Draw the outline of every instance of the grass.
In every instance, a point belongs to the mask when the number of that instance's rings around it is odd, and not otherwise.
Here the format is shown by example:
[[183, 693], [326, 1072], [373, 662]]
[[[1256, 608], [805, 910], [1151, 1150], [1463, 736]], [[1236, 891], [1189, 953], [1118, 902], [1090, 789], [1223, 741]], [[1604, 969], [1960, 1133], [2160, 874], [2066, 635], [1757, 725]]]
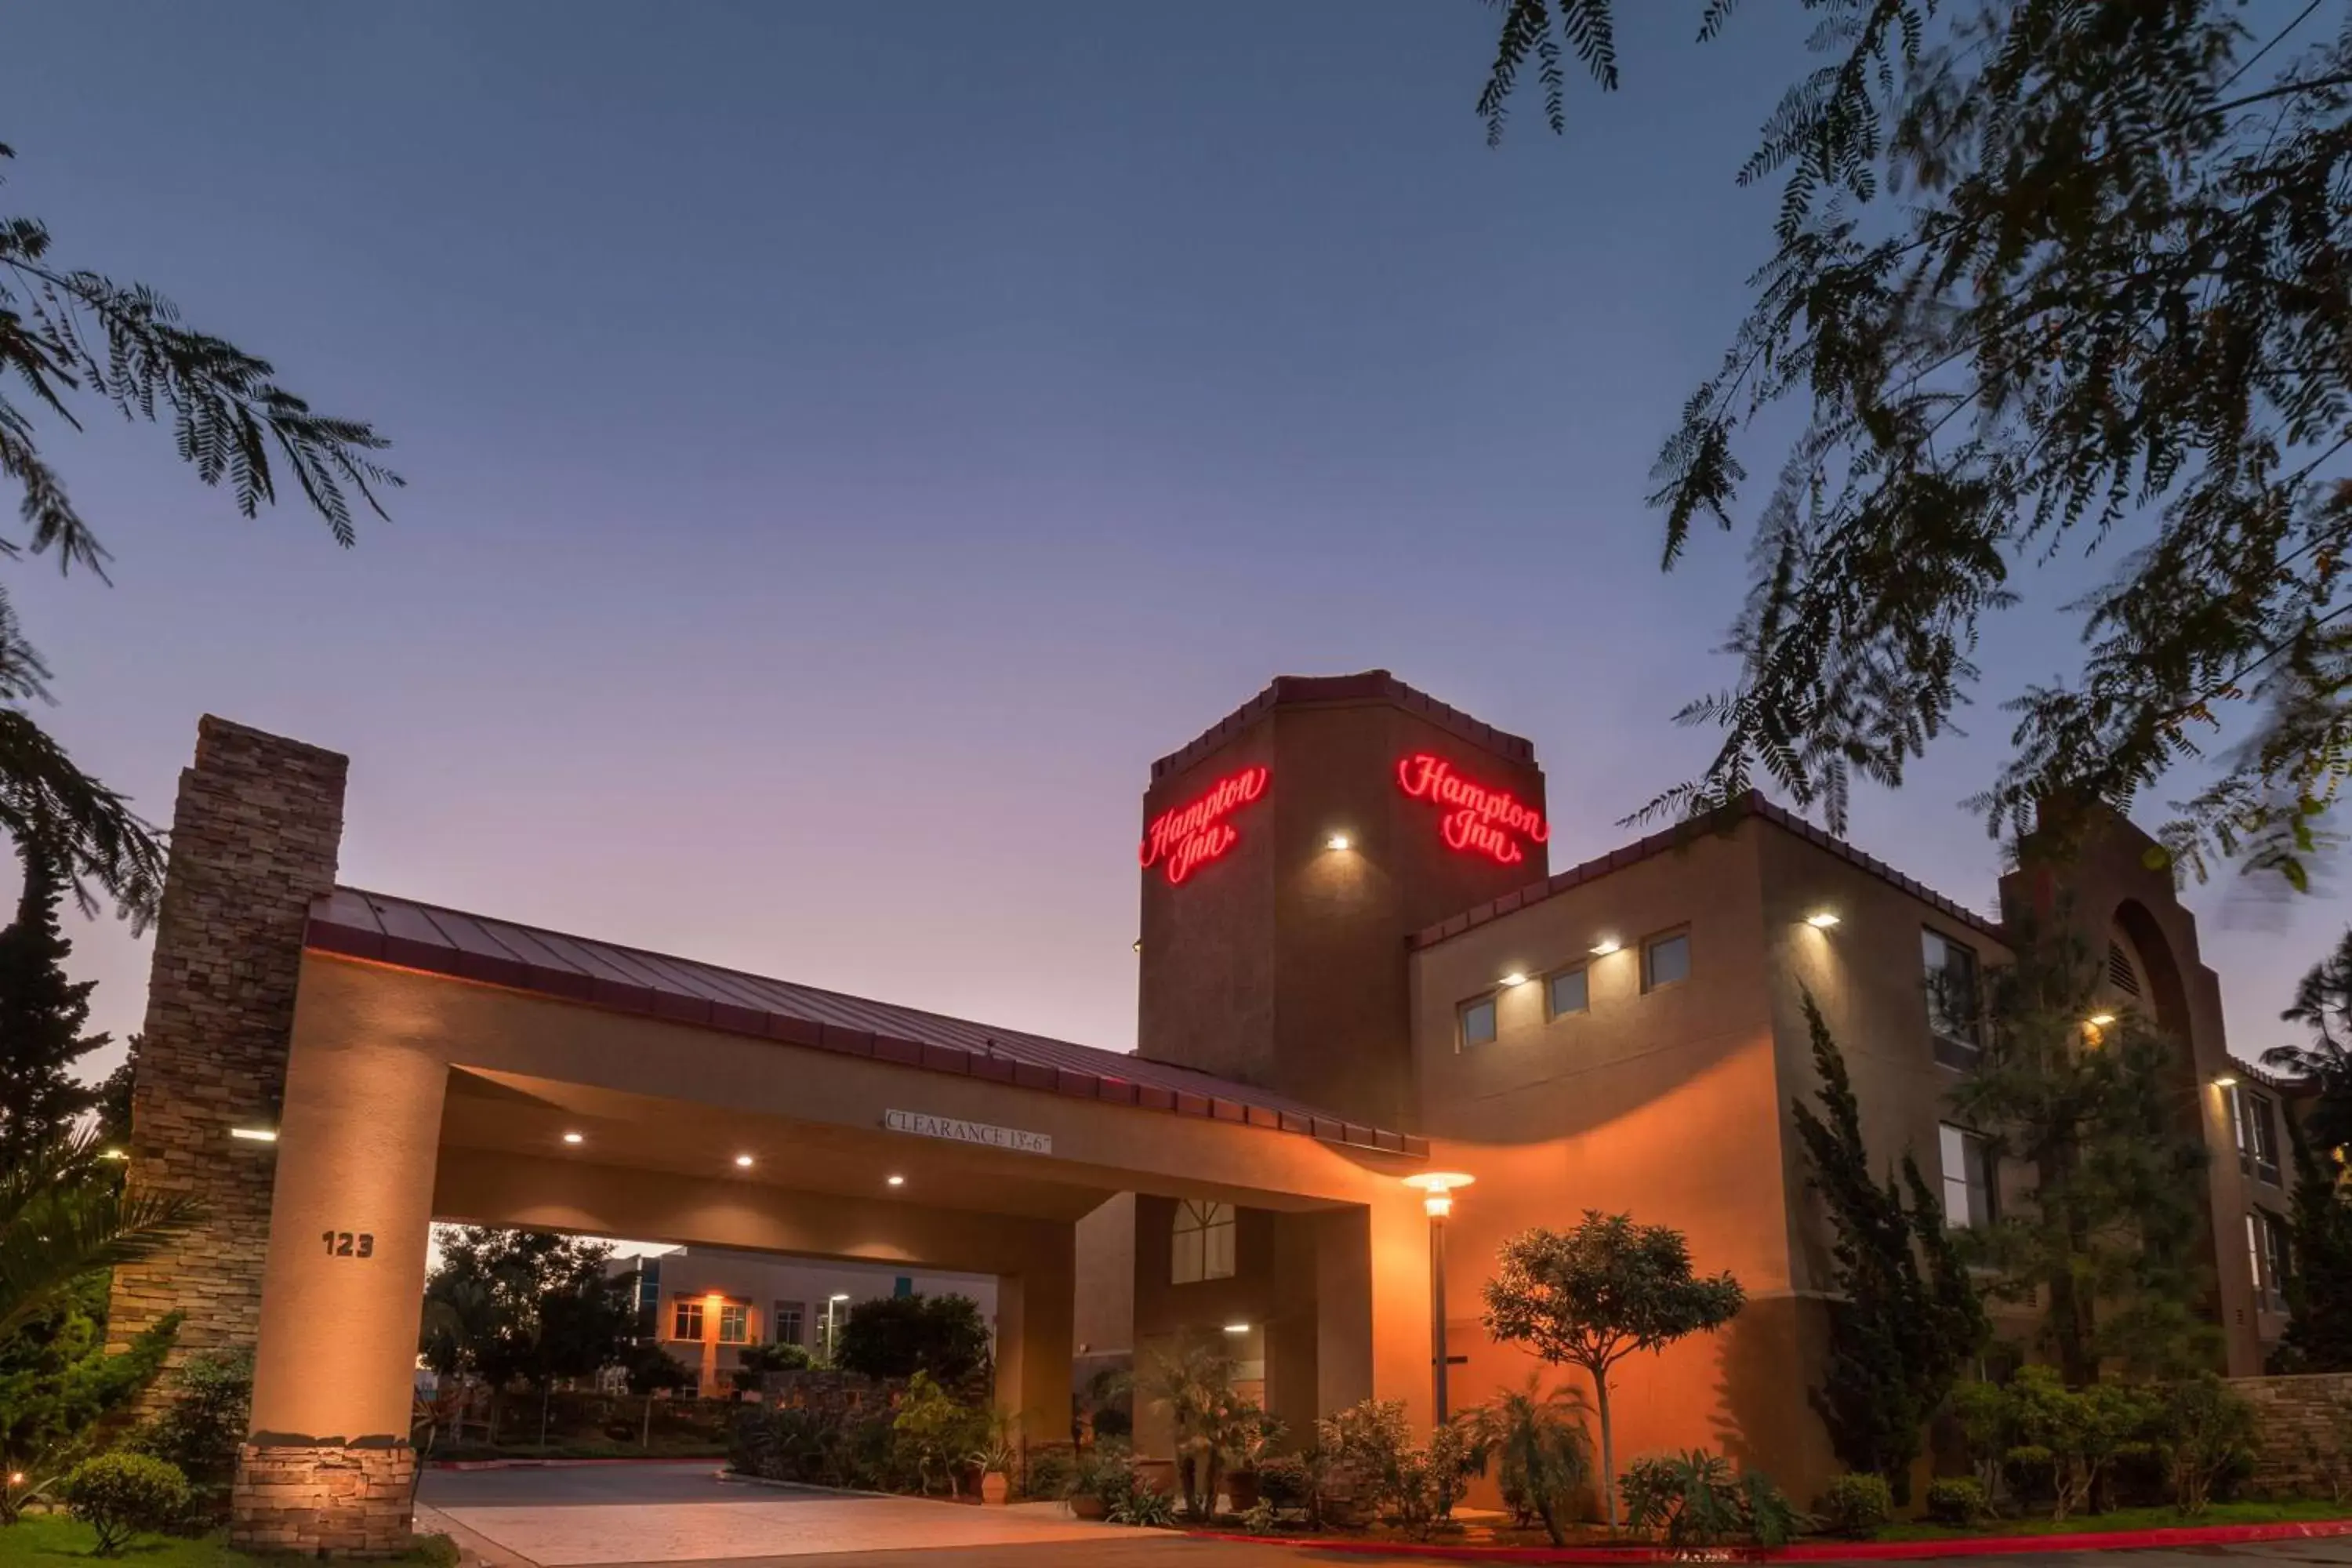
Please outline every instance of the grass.
[[[289, 1568], [314, 1561], [299, 1553], [250, 1552], [230, 1547], [221, 1534], [187, 1538], [146, 1534], [136, 1537], [116, 1558], [100, 1558], [95, 1552], [95, 1533], [88, 1527], [61, 1515], [33, 1515], [0, 1530], [0, 1568], [93, 1568], [97, 1564], [117, 1563], [128, 1568]], [[444, 1550], [438, 1553], [424, 1547], [391, 1561], [388, 1568], [431, 1568], [449, 1561], [446, 1538], [435, 1537]]]
[[1881, 1541], [1938, 1541], [1989, 1536], [2023, 1536], [2083, 1532], [2105, 1532], [2221, 1525], [2239, 1525], [2324, 1521], [2352, 1517], [2352, 1503], [2336, 1503], [2320, 1500], [2297, 1500], [2281, 1502], [2252, 1501], [2215, 1503], [2200, 1515], [2187, 1516], [2169, 1507], [2122, 1510], [2096, 1515], [2076, 1515], [2061, 1521], [2044, 1516], [2001, 1520], [1979, 1527], [1959, 1528], [1923, 1522], [1897, 1522], [1880, 1531], [1874, 1539]]

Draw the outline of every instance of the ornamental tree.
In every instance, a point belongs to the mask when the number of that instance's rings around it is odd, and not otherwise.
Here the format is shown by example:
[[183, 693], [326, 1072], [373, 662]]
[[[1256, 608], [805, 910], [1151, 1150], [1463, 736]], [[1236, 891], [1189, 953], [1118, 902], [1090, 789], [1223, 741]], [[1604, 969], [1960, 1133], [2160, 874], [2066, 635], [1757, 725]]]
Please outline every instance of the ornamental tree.
[[2290, 1075], [2318, 1092], [2305, 1112], [2303, 1127], [2324, 1163], [2336, 1149], [2352, 1144], [2352, 930], [2347, 930], [2334, 952], [2309, 971], [2299, 984], [2293, 1004], [2280, 1015], [2284, 1020], [2307, 1026], [2311, 1037], [2306, 1045], [2279, 1047], [2264, 1052], [2263, 1064]]
[[1602, 1494], [1612, 1529], [1618, 1523], [1610, 1398], [1612, 1371], [1619, 1361], [1637, 1352], [1656, 1351], [1690, 1334], [1720, 1327], [1738, 1314], [1745, 1302], [1743, 1289], [1728, 1272], [1707, 1279], [1695, 1278], [1684, 1235], [1669, 1226], [1636, 1225], [1629, 1215], [1587, 1211], [1575, 1229], [1564, 1233], [1536, 1226], [1508, 1240], [1500, 1250], [1498, 1272], [1483, 1286], [1485, 1328], [1496, 1340], [1525, 1344], [1547, 1363], [1581, 1366], [1592, 1378], [1601, 1434]]

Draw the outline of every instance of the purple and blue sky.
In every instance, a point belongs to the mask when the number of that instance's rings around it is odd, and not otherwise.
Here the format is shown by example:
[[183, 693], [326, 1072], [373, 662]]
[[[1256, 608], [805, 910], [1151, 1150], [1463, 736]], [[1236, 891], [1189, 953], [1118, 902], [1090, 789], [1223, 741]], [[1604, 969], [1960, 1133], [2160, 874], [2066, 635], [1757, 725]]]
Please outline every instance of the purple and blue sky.
[[[1625, 5], [1628, 91], [1575, 93], [1570, 139], [1545, 135], [1531, 102], [1499, 152], [1470, 110], [1492, 46], [1493, 13], [1466, 0], [847, 5], [181, 5], [37, 0], [11, 8], [0, 57], [0, 138], [18, 150], [0, 208], [44, 217], [64, 262], [150, 281], [323, 406], [374, 420], [412, 485], [351, 552], [291, 508], [247, 524], [173, 458], [167, 432], [100, 422], [45, 441], [115, 555], [114, 587], [19, 562], [10, 589], [57, 672], [56, 732], [160, 821], [205, 710], [350, 752], [346, 881], [1124, 1049], [1133, 1044], [1137, 804], [1149, 764], [1280, 674], [1382, 668], [1535, 742], [1549, 769], [1558, 865], [1622, 842], [1615, 819], [1702, 763], [1710, 740], [1667, 722], [1680, 701], [1729, 679], [1714, 648], [1742, 586], [1741, 540], [1709, 536], [1664, 576], [1646, 470], [1684, 396], [1717, 360], [1766, 249], [1775, 192], [1736, 190], [1729, 176], [1801, 51], [1801, 17], [1742, 13], [1725, 44], [1691, 46], [1696, 4]], [[1852, 837], [1967, 904], [1990, 907], [1999, 851], [1958, 804], [1998, 767], [2005, 727], [1992, 700], [2073, 667], [2071, 624], [2041, 608], [2004, 622], [1986, 650], [1987, 700], [1899, 795], [1863, 794]], [[2232, 879], [2194, 892], [2242, 1056], [2288, 1037], [2275, 1013], [2344, 921], [2339, 902], [2253, 898]], [[110, 920], [76, 931], [104, 1027], [137, 1026], [145, 948]]]

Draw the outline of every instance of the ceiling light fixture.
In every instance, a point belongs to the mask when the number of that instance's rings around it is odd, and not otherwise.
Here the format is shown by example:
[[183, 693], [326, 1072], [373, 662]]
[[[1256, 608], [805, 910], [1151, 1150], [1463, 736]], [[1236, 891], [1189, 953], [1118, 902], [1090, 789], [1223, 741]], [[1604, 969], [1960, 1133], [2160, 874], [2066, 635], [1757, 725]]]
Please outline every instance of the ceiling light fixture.
[[584, 1142], [584, 1134], [575, 1131], [568, 1131], [562, 1134], [562, 1141], [568, 1145], [578, 1145]]
[[906, 1178], [901, 1174], [893, 1173], [887, 1176], [886, 1180], [887, 1185], [895, 1188], [905, 1185]]
[[1223, 1331], [1229, 1335], [1243, 1335], [1251, 1331], [1251, 1324], [1245, 1321], [1224, 1324]]
[[2211, 1081], [2216, 1088], [2228, 1089], [2235, 1087], [2239, 1081], [2235, 1074], [2226, 1072], [2215, 1076]]
[[1822, 930], [1832, 928], [1841, 923], [1841, 917], [1833, 911], [1822, 910], [1807, 917], [1804, 923], [1813, 928]]
[[735, 1156], [734, 1163], [739, 1168], [751, 1168], [754, 1163], [754, 1157], [749, 1153], [741, 1153]]
[[1346, 851], [1351, 847], [1351, 840], [1347, 834], [1333, 834], [1327, 840], [1327, 848], [1335, 851]]
[[1524, 972], [1513, 971], [1502, 975], [1501, 984], [1506, 986], [1514, 987], [1526, 984], [1528, 977]]
[[278, 1140], [278, 1133], [275, 1129], [250, 1127], [239, 1127], [230, 1129], [230, 1136], [234, 1139], [251, 1142], [273, 1143]]

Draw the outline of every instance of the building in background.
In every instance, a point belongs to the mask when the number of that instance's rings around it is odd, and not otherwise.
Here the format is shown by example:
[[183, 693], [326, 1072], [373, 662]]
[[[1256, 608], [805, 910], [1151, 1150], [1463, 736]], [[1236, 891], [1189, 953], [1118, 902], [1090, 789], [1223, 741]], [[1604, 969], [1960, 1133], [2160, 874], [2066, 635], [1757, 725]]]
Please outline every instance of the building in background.
[[612, 1259], [611, 1274], [638, 1273], [638, 1303], [644, 1332], [698, 1378], [698, 1393], [720, 1398], [731, 1392], [743, 1349], [755, 1344], [788, 1344], [804, 1348], [820, 1363], [829, 1361], [841, 1325], [857, 1302], [889, 1297], [959, 1295], [973, 1300], [993, 1335], [998, 1286], [994, 1277], [849, 1262], [832, 1262], [709, 1247], [688, 1247], [653, 1256]]

